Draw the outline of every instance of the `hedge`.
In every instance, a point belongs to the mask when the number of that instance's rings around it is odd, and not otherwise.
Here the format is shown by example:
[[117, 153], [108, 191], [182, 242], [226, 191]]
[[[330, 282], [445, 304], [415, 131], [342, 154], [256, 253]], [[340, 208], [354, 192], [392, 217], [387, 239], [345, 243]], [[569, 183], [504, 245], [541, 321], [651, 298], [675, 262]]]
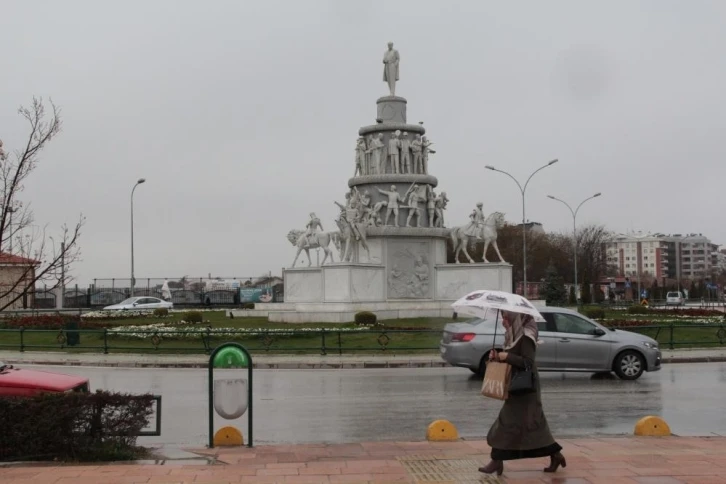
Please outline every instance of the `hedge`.
[[146, 450], [135, 445], [138, 433], [148, 426], [153, 410], [153, 395], [133, 395], [98, 391], [94, 393], [55, 393], [23, 398], [7, 397], [0, 398], [0, 461], [36, 460], [83, 461], [114, 461], [138, 459], [146, 454]]

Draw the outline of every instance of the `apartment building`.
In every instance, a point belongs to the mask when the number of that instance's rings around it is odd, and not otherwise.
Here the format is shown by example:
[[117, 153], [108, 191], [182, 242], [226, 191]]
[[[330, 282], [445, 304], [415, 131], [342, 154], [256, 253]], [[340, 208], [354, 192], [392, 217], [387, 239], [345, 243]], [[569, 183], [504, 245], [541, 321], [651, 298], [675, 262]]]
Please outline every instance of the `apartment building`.
[[625, 277], [637, 277], [678, 280], [687, 279], [700, 279], [711, 275], [715, 270], [719, 269], [719, 247], [701, 234], [675, 234], [671, 235], [659, 234], [629, 234], [616, 237], [613, 241], [607, 244], [606, 249], [608, 263], [617, 268], [618, 276]]

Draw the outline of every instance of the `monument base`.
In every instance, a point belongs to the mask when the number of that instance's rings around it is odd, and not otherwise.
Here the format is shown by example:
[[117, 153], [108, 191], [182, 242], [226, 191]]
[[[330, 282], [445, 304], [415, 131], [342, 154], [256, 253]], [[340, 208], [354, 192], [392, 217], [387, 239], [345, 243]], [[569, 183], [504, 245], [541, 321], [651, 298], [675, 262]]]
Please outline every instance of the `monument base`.
[[341, 323], [352, 322], [356, 312], [369, 311], [375, 313], [380, 320], [425, 317], [451, 317], [453, 313], [450, 305], [465, 294], [478, 289], [502, 290], [508, 292], [512, 291], [512, 267], [509, 263], [434, 264], [425, 291], [393, 291], [403, 282], [387, 273], [386, 265], [371, 263], [338, 263], [317, 267], [286, 269], [284, 273], [285, 289], [285, 303], [257, 303], [254, 310], [235, 310], [231, 313], [236, 317], [266, 317], [271, 322], [298, 323]]

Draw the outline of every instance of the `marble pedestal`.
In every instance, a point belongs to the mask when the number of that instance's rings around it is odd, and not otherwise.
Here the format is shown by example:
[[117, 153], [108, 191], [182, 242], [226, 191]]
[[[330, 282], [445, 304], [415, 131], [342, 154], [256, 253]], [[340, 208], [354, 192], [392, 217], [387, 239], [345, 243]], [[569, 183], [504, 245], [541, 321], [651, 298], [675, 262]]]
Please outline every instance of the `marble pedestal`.
[[238, 317], [267, 317], [272, 322], [304, 323], [315, 322], [350, 322], [358, 311], [373, 311], [381, 320], [417, 317], [450, 317], [453, 313], [450, 304], [463, 295], [477, 289], [512, 291], [512, 267], [509, 263], [446, 264], [446, 249], [447, 229], [424, 228], [372, 227], [368, 235], [369, 254], [359, 246], [355, 254], [356, 263], [341, 262], [317, 267], [285, 269], [283, 273], [285, 297], [285, 304], [256, 304], [255, 310], [233, 312]]

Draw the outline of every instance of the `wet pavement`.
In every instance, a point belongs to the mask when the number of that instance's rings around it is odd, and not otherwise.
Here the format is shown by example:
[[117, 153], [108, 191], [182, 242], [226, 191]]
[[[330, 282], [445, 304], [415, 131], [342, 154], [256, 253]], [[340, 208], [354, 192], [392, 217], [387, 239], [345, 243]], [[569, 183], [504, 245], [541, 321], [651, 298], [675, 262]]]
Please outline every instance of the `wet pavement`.
[[[426, 426], [435, 419], [447, 419], [456, 425], [461, 436], [468, 439], [482, 439], [499, 410], [501, 403], [479, 396], [481, 382], [466, 370], [451, 368], [402, 369], [254, 370], [254, 444], [336, 443], [369, 441], [424, 440]], [[685, 436], [726, 436], [726, 414], [721, 409], [726, 397], [726, 364], [722, 363], [669, 364], [661, 371], [647, 374], [633, 382], [584, 374], [545, 373], [541, 374], [544, 407], [553, 433], [559, 438], [632, 434], [634, 423], [644, 415], [660, 415], [668, 422], [674, 434]], [[141, 445], [203, 446], [207, 441], [207, 372], [200, 369], [135, 369], [129, 368], [45, 367], [49, 370], [89, 376], [92, 387], [134, 393], [150, 392], [163, 395], [162, 437], [140, 437]], [[246, 377], [245, 371], [215, 372], [216, 377]], [[231, 423], [248, 435], [245, 416]], [[217, 417], [215, 428], [230, 423]]]
[[543, 469], [550, 461], [546, 458], [506, 461], [502, 477], [483, 475], [476, 470], [488, 461], [489, 449], [485, 441], [462, 441], [442, 443], [422, 442], [383, 442], [327, 445], [316, 444], [268, 446], [203, 450], [198, 451], [216, 459], [216, 465], [201, 465], [197, 463], [173, 462], [162, 465], [106, 464], [37, 466], [28, 464], [0, 467], [0, 482], [16, 484], [188, 484], [205, 482], [209, 484], [256, 483], [303, 483], [326, 484], [349, 483], [381, 484], [394, 482], [442, 484], [466, 483], [541, 484], [726, 484], [726, 438], [665, 437], [631, 438], [612, 438], [560, 439], [567, 466], [552, 474], [544, 473]]

